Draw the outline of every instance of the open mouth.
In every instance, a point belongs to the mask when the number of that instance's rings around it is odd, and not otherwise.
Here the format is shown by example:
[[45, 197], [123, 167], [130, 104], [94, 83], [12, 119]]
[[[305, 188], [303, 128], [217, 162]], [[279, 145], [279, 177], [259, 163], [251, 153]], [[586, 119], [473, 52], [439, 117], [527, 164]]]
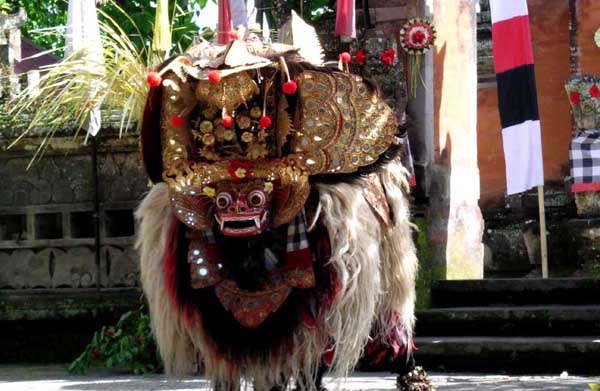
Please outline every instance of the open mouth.
[[225, 214], [215, 215], [215, 219], [219, 225], [221, 231], [224, 235], [229, 236], [239, 237], [257, 235], [261, 233], [268, 225], [268, 211], [264, 211], [259, 213], [243, 214], [244, 213], [236, 214]]

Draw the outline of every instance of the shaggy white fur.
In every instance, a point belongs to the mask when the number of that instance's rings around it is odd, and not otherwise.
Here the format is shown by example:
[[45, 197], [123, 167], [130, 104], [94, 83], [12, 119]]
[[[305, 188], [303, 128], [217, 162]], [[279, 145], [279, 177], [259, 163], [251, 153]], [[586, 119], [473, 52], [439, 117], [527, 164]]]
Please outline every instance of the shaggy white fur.
[[180, 310], [174, 307], [166, 291], [162, 265], [166, 239], [173, 217], [170, 209], [168, 191], [165, 184], [156, 184], [135, 213], [140, 225], [137, 245], [141, 258], [140, 264], [142, 285], [149, 304], [155, 336], [168, 373], [179, 375], [192, 371], [198, 353], [204, 362], [206, 375], [214, 384], [227, 384], [226, 390], [239, 389], [241, 378], [253, 382], [256, 389], [268, 389], [270, 385], [281, 383], [281, 374], [308, 381], [303, 386], [309, 389], [314, 386], [310, 381], [330, 340], [334, 340], [335, 354], [331, 372], [334, 377], [345, 377], [354, 368], [373, 329], [384, 336], [391, 326], [390, 317], [393, 312], [401, 314], [403, 325], [411, 336], [414, 321], [415, 277], [417, 262], [411, 234], [412, 226], [409, 219], [409, 206], [405, 194], [407, 188], [405, 172], [397, 159], [386, 165], [378, 174], [385, 189], [395, 221], [394, 227], [387, 227], [380, 222], [363, 196], [364, 181], [358, 179], [355, 183], [317, 184], [325, 222], [332, 245], [331, 263], [337, 272], [340, 290], [325, 317], [325, 324], [312, 330], [300, 326], [293, 337], [294, 349], [289, 352], [274, 352], [258, 362], [241, 362], [235, 358], [225, 358], [216, 356], [212, 341], [207, 340], [198, 322], [187, 322]]

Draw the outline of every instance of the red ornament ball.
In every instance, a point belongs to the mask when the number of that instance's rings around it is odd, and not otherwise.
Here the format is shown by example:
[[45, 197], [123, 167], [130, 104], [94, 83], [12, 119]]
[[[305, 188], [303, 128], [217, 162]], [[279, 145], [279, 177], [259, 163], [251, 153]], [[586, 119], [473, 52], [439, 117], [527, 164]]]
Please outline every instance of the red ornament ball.
[[228, 115], [224, 115], [222, 118], [222, 125], [227, 128], [231, 127], [233, 124], [234, 120], [232, 116]]
[[183, 122], [184, 122], [182, 117], [177, 115], [173, 115], [175, 116], [172, 116], [170, 121], [172, 125], [176, 127], [180, 127], [183, 126]]
[[351, 57], [350, 53], [346, 52], [344, 52], [340, 54], [340, 59], [342, 63], [346, 64], [350, 62], [351, 61]]
[[295, 81], [291, 80], [292, 81], [285, 82], [282, 87], [282, 91], [286, 94], [291, 95], [291, 94], [295, 94], [297, 90], [297, 84]]
[[162, 78], [157, 72], [153, 71], [148, 73], [147, 72], [146, 79], [147, 83], [152, 87], [156, 87], [160, 86], [162, 82]]
[[272, 123], [272, 121], [270, 117], [268, 116], [262, 116], [259, 121], [259, 126], [264, 129], [266, 129], [270, 127]]
[[217, 70], [213, 70], [208, 73], [208, 81], [211, 83], [219, 83], [221, 80], [221, 75], [219, 71]]

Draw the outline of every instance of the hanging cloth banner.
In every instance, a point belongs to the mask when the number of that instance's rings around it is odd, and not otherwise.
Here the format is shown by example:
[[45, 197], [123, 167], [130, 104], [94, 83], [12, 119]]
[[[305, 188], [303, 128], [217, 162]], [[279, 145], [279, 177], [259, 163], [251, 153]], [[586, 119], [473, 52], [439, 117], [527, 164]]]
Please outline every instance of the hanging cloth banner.
[[241, 25], [247, 28], [248, 26], [248, 14], [245, 0], [229, 0], [230, 4], [232, 23], [232, 27], [235, 29]]
[[538, 108], [530, 27], [526, 0], [490, 0], [492, 23], [493, 51], [494, 64], [497, 81], [498, 99], [506, 166], [507, 190], [508, 195], [522, 192], [544, 184], [541, 132]]
[[232, 30], [232, 18], [231, 9], [230, 5], [229, 0], [218, 0], [218, 44], [227, 44], [230, 40], [230, 34]]
[[168, 58], [172, 43], [171, 38], [171, 27], [169, 19], [169, 4], [168, 0], [158, 0], [155, 17], [153, 41], [153, 49], [165, 57], [160, 59], [161, 62]]
[[356, 38], [355, 8], [355, 4], [354, 0], [338, 0], [336, 18], [336, 35], [343, 37]]
[[[81, 51], [83, 66], [88, 68], [93, 73], [99, 75], [99, 79], [90, 83], [90, 91], [88, 95], [92, 101], [102, 87], [103, 83], [100, 79], [100, 75], [104, 72], [104, 62], [102, 45], [99, 26], [97, 17], [95, 0], [69, 0], [68, 6], [67, 23], [67, 29], [65, 51], [65, 57]], [[95, 136], [99, 131], [101, 127], [101, 120], [100, 103], [96, 102], [89, 115], [84, 126], [89, 135]]]

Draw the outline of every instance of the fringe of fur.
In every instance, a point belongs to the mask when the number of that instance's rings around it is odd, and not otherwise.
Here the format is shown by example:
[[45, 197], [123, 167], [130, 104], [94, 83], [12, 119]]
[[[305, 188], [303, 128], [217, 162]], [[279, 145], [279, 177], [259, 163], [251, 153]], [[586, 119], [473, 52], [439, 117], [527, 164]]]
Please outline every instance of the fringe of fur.
[[175, 218], [171, 210], [167, 186], [161, 183], [154, 186], [136, 211], [135, 216], [139, 223], [139, 231], [136, 243], [136, 248], [140, 254], [140, 276], [143, 289], [148, 302], [154, 335], [167, 373], [175, 375], [185, 375], [193, 372], [197, 364], [196, 351], [186, 329], [186, 324], [183, 313], [173, 305], [171, 298], [168, 294], [163, 271], [163, 259], [169, 230]]
[[363, 196], [364, 181], [358, 180], [353, 183], [317, 184], [332, 248], [330, 263], [334, 266], [339, 282], [339, 292], [325, 316], [325, 324], [312, 330], [305, 327], [299, 327], [293, 336], [294, 347], [292, 352], [276, 351], [260, 360], [248, 362], [218, 356], [212, 342], [205, 336], [199, 323], [195, 321], [187, 322], [182, 310], [173, 306], [166, 289], [162, 265], [166, 239], [170, 225], [174, 217], [171, 212], [167, 187], [163, 184], [156, 184], [135, 213], [140, 225], [139, 236], [136, 244], [141, 256], [141, 282], [150, 307], [153, 329], [167, 373], [177, 375], [193, 372], [198, 354], [204, 362], [206, 375], [214, 387], [230, 391], [240, 389], [242, 379], [253, 382], [255, 390], [266, 390], [275, 385], [281, 385], [292, 376], [305, 389], [314, 389], [312, 380], [321, 362], [321, 357], [331, 340], [334, 344], [335, 354], [331, 371], [333, 376], [340, 378], [347, 376], [356, 364], [373, 330], [385, 335], [393, 325], [390, 321], [392, 312], [401, 313], [404, 328], [412, 335], [415, 290], [414, 285], [417, 263], [411, 232], [408, 202], [404, 193], [407, 188], [405, 172], [398, 159], [393, 159], [378, 174], [386, 191], [395, 222], [394, 227], [386, 227], [380, 223]]
[[[392, 327], [391, 313], [401, 314], [403, 327], [411, 339], [414, 320], [415, 280], [417, 261], [411, 230], [409, 205], [405, 193], [408, 188], [406, 173], [397, 157], [382, 168], [378, 174], [386, 192], [395, 223], [392, 227], [386, 227], [380, 222], [363, 196], [363, 189], [367, 184], [363, 179], [350, 184], [318, 185], [323, 211], [331, 242], [332, 252], [331, 261], [338, 275], [340, 291], [332, 305], [326, 321], [328, 330], [335, 342], [335, 355], [332, 370], [333, 377], [345, 377], [354, 368], [370, 336], [379, 337], [387, 335]], [[409, 340], [409, 352], [412, 344]]]

